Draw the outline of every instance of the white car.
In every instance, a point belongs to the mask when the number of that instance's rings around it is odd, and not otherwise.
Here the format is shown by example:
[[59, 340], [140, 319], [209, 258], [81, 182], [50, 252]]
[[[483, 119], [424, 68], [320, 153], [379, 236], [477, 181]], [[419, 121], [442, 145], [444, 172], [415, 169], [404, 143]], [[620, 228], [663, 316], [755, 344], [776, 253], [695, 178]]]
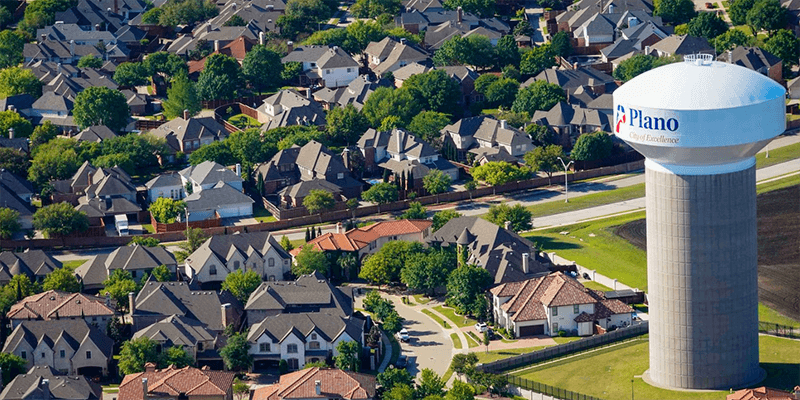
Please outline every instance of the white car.
[[403, 328], [399, 333], [398, 331], [398, 338], [403, 342], [408, 342], [410, 338], [409, 334], [407, 330], [408, 329]]
[[486, 323], [484, 323], [480, 322], [482, 323], [478, 323], [475, 325], [475, 329], [480, 333], [486, 332], [488, 329], [488, 327]]

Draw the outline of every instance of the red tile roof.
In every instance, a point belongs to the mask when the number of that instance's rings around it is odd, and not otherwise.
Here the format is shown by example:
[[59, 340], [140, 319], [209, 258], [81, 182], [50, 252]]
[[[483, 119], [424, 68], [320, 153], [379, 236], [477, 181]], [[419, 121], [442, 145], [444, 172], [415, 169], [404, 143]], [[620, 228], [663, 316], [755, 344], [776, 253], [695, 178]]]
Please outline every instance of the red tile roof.
[[[375, 378], [370, 375], [330, 368], [321, 368], [315, 367], [288, 374], [282, 375], [278, 384], [262, 387], [254, 391], [252, 400], [280, 400], [293, 398], [312, 399], [319, 399], [340, 398], [350, 400], [367, 400], [375, 397]], [[320, 395], [316, 394], [316, 381], [320, 381]]]
[[[422, 232], [432, 226], [432, 221], [428, 220], [404, 220], [384, 221], [364, 227], [356, 228], [344, 233], [327, 233], [316, 238], [307, 243], [314, 246], [316, 250], [325, 251], [358, 251], [369, 245], [369, 243], [383, 237], [395, 236]], [[301, 248], [297, 248], [289, 252], [296, 257]]]
[[[247, 52], [249, 52], [256, 43], [256, 42], [248, 38], [241, 36], [220, 49], [220, 51], [211, 53], [212, 54], [224, 54], [232, 57], [236, 59], [241, 63]], [[197, 72], [201, 72], [204, 68], [208, 56], [200, 60], [188, 62], [189, 74]]]
[[231, 390], [235, 373], [187, 367], [179, 369], [171, 366], [161, 370], [149, 370], [145, 372], [126, 375], [119, 387], [118, 400], [142, 400], [142, 378], [148, 378], [148, 397], [158, 397], [177, 396], [184, 392], [190, 399], [194, 396], [220, 396], [224, 398]]
[[[727, 395], [726, 400], [798, 400], [798, 397], [791, 393], [780, 390], [764, 387], [759, 387], [759, 388], [739, 390], [731, 394]], [[800, 392], [800, 387], [796, 387], [795, 390]]]
[[13, 305], [7, 315], [11, 319], [40, 319], [45, 320], [56, 319], [56, 315], [60, 317], [78, 317], [82, 315], [86, 317], [105, 316], [112, 317], [115, 309], [105, 304], [106, 299], [79, 293], [70, 293], [51, 290], [49, 291], [26, 297], [19, 302]]

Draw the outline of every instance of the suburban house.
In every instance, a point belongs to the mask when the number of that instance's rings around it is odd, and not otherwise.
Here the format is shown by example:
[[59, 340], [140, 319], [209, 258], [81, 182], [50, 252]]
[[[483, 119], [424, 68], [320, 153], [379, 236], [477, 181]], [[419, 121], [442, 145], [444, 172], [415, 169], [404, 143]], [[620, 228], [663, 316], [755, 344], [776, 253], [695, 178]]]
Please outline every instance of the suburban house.
[[74, 106], [74, 97], [70, 97], [50, 91], [51, 92], [44, 92], [42, 96], [32, 103], [29, 115], [32, 120], [36, 123], [41, 123], [44, 121], [49, 121], [60, 128], [63, 131], [77, 131], [77, 125], [72, 117], [71, 112]]
[[598, 50], [610, 45], [622, 36], [621, 31], [635, 27], [650, 22], [657, 26], [662, 26], [663, 23], [660, 17], [655, 17], [643, 10], [629, 10], [624, 12], [614, 13], [596, 13], [576, 29], [573, 31], [573, 36], [577, 41], [577, 47], [588, 47], [590, 53], [596, 54]]
[[227, 326], [231, 325], [238, 329], [242, 321], [243, 316], [242, 305], [233, 295], [226, 291], [221, 292], [200, 290], [197, 286], [182, 282], [156, 282], [150, 279], [130, 302], [133, 306], [130, 315], [133, 322], [132, 332], [140, 331], [171, 316], [176, 316], [198, 321], [204, 325], [207, 329], [219, 334], [223, 332]]
[[[103, 29], [113, 32], [117, 32], [127, 21], [126, 15], [131, 15], [128, 8], [121, 14], [122, 9], [118, 5], [115, 10], [112, 4], [111, 9], [104, 8], [100, 1], [94, 1], [80, 0], [77, 5], [66, 10], [55, 13], [55, 21], [67, 24], [76, 24], [85, 29]], [[127, 2], [123, 1], [123, 8]], [[110, 3], [106, 0], [105, 3]]]
[[522, 281], [505, 283], [490, 289], [493, 315], [498, 324], [512, 332], [516, 338], [534, 335], [543, 335], [556, 336], [561, 331], [582, 336], [589, 336], [597, 331], [595, 324], [606, 330], [620, 328], [631, 324], [634, 310], [628, 305], [616, 299], [606, 299], [603, 292], [587, 288], [575, 279], [559, 271], [545, 276]]
[[11, 191], [20, 199], [24, 202], [30, 203], [34, 192], [33, 185], [26, 179], [22, 178], [7, 170], [0, 168], [0, 185], [4, 186]]
[[464, 38], [474, 35], [486, 36], [494, 46], [503, 35], [510, 33], [510, 26], [505, 22], [495, 17], [487, 18], [480, 18], [469, 13], [465, 13], [460, 8], [456, 10], [428, 11], [420, 13], [415, 10], [402, 13], [395, 19], [397, 24], [414, 33], [421, 31], [425, 31], [423, 43], [427, 49], [439, 49], [447, 40], [457, 36]]
[[340, 315], [330, 314], [323, 312], [309, 312], [305, 313], [283, 313], [267, 317], [251, 326], [248, 332], [247, 339], [250, 346], [250, 353], [254, 360], [254, 368], [258, 369], [269, 366], [276, 367], [280, 360], [286, 360], [290, 370], [302, 369], [306, 363], [325, 361], [337, 355], [336, 346], [342, 342], [357, 341], [363, 346], [366, 320], [355, 316], [344, 317]]
[[357, 400], [375, 400], [376, 381], [374, 376], [366, 374], [330, 368], [314, 367], [279, 376], [280, 380], [277, 384], [263, 386], [253, 391], [252, 400], [274, 400], [303, 399], [326, 400], [330, 399]]
[[253, 42], [258, 41], [261, 30], [256, 23], [247, 23], [243, 26], [236, 26], [212, 25], [206, 22], [196, 27], [191, 33], [179, 35], [176, 39], [171, 42], [167, 48], [168, 52], [187, 57], [193, 52], [201, 49], [202, 45], [209, 46], [214, 46], [210, 50], [218, 51], [233, 42], [239, 38], [244, 37]]
[[431, 11], [443, 11], [445, 10], [444, 6], [440, 0], [405, 0], [401, 2], [405, 10], [416, 10], [420, 12]]
[[564, 69], [546, 69], [535, 76], [522, 83], [520, 88], [525, 88], [537, 81], [544, 81], [548, 83], [557, 85], [564, 89], [567, 96], [582, 86], [590, 91], [596, 96], [606, 93], [612, 93], [617, 86], [615, 79], [612, 76], [591, 67], [578, 67], [580, 68], [570, 70]]
[[431, 64], [430, 58], [426, 52], [404, 38], [397, 40], [391, 37], [387, 37], [378, 42], [370, 42], [364, 51], [368, 61], [369, 67], [379, 78], [389, 72], [393, 72], [399, 68], [412, 63]]
[[81, 293], [71, 293], [52, 290], [29, 296], [12, 305], [7, 315], [13, 328], [25, 321], [42, 320], [62, 320], [83, 319], [88, 323], [94, 325], [104, 332], [109, 321], [116, 315], [109, 297], [101, 298]]
[[23, 274], [27, 275], [31, 282], [42, 282], [47, 274], [57, 269], [62, 268], [62, 263], [41, 250], [35, 250], [27, 249], [23, 252], [16, 252], [6, 251], [0, 252], [0, 285], [5, 285], [11, 280], [13, 276]]
[[753, 70], [767, 76], [780, 83], [783, 83], [782, 64], [782, 60], [776, 56], [758, 47], [748, 47], [739, 46], [728, 52], [724, 52], [716, 58], [719, 61], [731, 63]]
[[46, 82], [42, 89], [45, 93], [49, 92], [74, 100], [80, 92], [89, 87], [105, 87], [114, 90], [118, 90], [118, 84], [111, 79], [113, 72], [100, 69], [86, 68], [76, 68], [74, 74], [59, 74], [49, 80], [43, 81]]
[[409, 190], [412, 188], [423, 189], [422, 179], [432, 170], [439, 170], [450, 177], [453, 182], [459, 179], [459, 171], [457, 167], [439, 155], [435, 148], [420, 138], [400, 128], [395, 128], [390, 131], [379, 131], [369, 128], [358, 141], [358, 147], [365, 159], [365, 170], [369, 172], [376, 172], [381, 168], [391, 171], [392, 176], [398, 176], [403, 175], [407, 177], [409, 184]]
[[186, 187], [190, 184], [192, 193], [198, 193], [213, 188], [218, 182], [222, 182], [241, 192], [243, 179], [235, 172], [213, 161], [205, 161], [197, 165], [187, 167], [179, 172], [181, 179], [182, 186]]
[[[246, 36], [242, 36], [221, 48], [219, 42], [214, 42], [214, 52], [203, 58], [197, 61], [191, 60], [188, 62], [189, 72], [189, 76], [193, 78], [199, 78], [199, 73], [203, 71], [206, 63], [209, 57], [214, 54], [223, 54], [231, 57], [237, 60], [241, 65], [246, 55], [257, 43], [256, 41], [250, 39]], [[258, 35], [263, 37], [263, 31]], [[244, 8], [239, 9], [243, 10]]]
[[399, 68], [393, 72], [394, 82], [394, 86], [398, 88], [402, 86], [404, 82], [412, 76], [430, 71], [434, 69], [433, 66], [426, 65], [417, 63], [411, 63]]
[[277, 281], [282, 280], [290, 271], [291, 256], [284, 250], [275, 238], [268, 232], [253, 232], [228, 235], [217, 235], [209, 238], [185, 260], [185, 273], [192, 281], [204, 286], [219, 286], [230, 273], [240, 269], [247, 271], [255, 271], [265, 280]]
[[119, 269], [130, 272], [134, 280], [139, 281], [150, 274], [154, 268], [165, 264], [173, 274], [177, 274], [177, 263], [173, 255], [161, 246], [149, 247], [135, 244], [120, 247], [108, 254], [99, 254], [93, 259], [88, 261], [76, 268], [75, 272], [81, 282], [86, 292], [96, 292], [103, 288], [103, 283], [114, 271]]
[[606, 2], [599, 4], [590, 0], [580, 0], [569, 7], [564, 12], [554, 13], [549, 13], [550, 18], [547, 22], [549, 31], [553, 33], [563, 31], [570, 33], [574, 33], [589, 20], [593, 18], [598, 14], [619, 14], [631, 11], [643, 11], [649, 15], [652, 15], [654, 8], [651, 0], [615, 0]]
[[445, 71], [447, 75], [457, 82], [462, 93], [461, 102], [462, 105], [467, 105], [474, 102], [483, 100], [483, 95], [475, 91], [474, 82], [480, 75], [474, 70], [466, 66], [446, 66], [438, 68]]
[[615, 41], [610, 45], [601, 49], [600, 53], [602, 62], [611, 62], [618, 59], [635, 54], [647, 53], [650, 46], [669, 36], [667, 29], [652, 21], [648, 21], [644, 23], [638, 23], [621, 30]]
[[519, 281], [549, 273], [549, 261], [539, 256], [539, 251], [532, 242], [507, 229], [502, 228], [490, 222], [478, 217], [460, 217], [452, 219], [439, 229], [428, 237], [427, 244], [457, 246], [461, 249], [465, 249], [469, 256], [467, 262], [477, 265], [487, 270], [493, 278], [494, 284]]
[[557, 135], [559, 144], [566, 149], [571, 149], [578, 137], [582, 134], [597, 131], [610, 131], [609, 116], [605, 113], [597, 110], [571, 105], [561, 100], [548, 111], [536, 111], [532, 117], [532, 121], [537, 124], [549, 127]]
[[50, 40], [60, 40], [73, 42], [77, 45], [91, 45], [95, 46], [101, 43], [111, 45], [116, 43], [116, 37], [112, 32], [105, 30], [96, 30], [84, 29], [77, 24], [67, 23], [55, 23], [44, 28], [38, 29], [36, 35], [42, 42]]
[[191, 154], [195, 150], [204, 145], [227, 138], [228, 134], [227, 130], [212, 117], [190, 117], [186, 111], [183, 118], [179, 117], [161, 125], [157, 128], [149, 131], [149, 133], [166, 140], [168, 146], [175, 152], [182, 152], [187, 155]]
[[245, 306], [249, 326], [263, 321], [266, 317], [282, 314], [299, 314], [318, 313], [334, 315], [346, 318], [353, 314], [354, 300], [353, 287], [335, 287], [319, 273], [315, 272], [314, 274], [302, 275], [294, 281], [275, 281], [263, 282], [250, 296]]
[[80, 58], [89, 55], [102, 58], [100, 51], [93, 45], [78, 45], [74, 42], [64, 41], [47, 40], [37, 42], [25, 43], [23, 49], [23, 59], [24, 64], [40, 61], [68, 64], [76, 64]]
[[39, 400], [43, 399], [54, 400], [102, 400], [102, 389], [100, 385], [80, 375], [67, 376], [60, 373], [50, 366], [33, 366], [25, 373], [17, 375], [3, 390], [0, 394], [0, 400]]
[[316, 45], [292, 47], [290, 42], [289, 54], [282, 58], [282, 63], [293, 62], [302, 62], [302, 72], [300, 76], [300, 84], [304, 86], [319, 85], [327, 87], [338, 87], [347, 85], [359, 75], [359, 64], [345, 51], [337, 46], [322, 46]]
[[329, 110], [337, 106], [344, 107], [351, 103], [359, 112], [371, 94], [379, 87], [392, 87], [392, 82], [385, 79], [372, 80], [370, 76], [365, 74], [360, 76], [349, 83], [346, 87], [334, 88], [323, 88], [313, 93], [314, 99], [321, 104], [325, 110]]
[[222, 26], [234, 16], [238, 16], [246, 23], [259, 29], [259, 39], [263, 38], [265, 32], [279, 33], [276, 27], [276, 23], [279, 17], [285, 13], [286, 4], [282, 0], [270, 1], [245, 1], [231, 0], [224, 3], [217, 16], [200, 25], [200, 29], [206, 24], [213, 26]]
[[75, 201], [71, 204], [77, 204], [77, 197], [83, 195], [85, 190], [92, 184], [92, 176], [98, 170], [87, 161], [85, 161], [70, 179], [60, 180], [50, 182], [54, 189], [55, 193], [53, 197], [56, 203], [56, 196], [65, 196], [71, 199], [69, 201]]
[[254, 201], [248, 196], [243, 193], [242, 180], [238, 164], [235, 172], [213, 161], [205, 161], [195, 166], [190, 166], [179, 172], [183, 188], [191, 186], [192, 192], [185, 197], [188, 214], [188, 221], [199, 221], [213, 218], [217, 216], [224, 218], [253, 216], [252, 206]]
[[726, 400], [800, 400], [800, 386], [795, 386], [792, 392], [775, 389], [763, 386], [758, 388], [748, 389], [740, 389], [726, 396]]
[[34, 207], [30, 203], [33, 190], [31, 183], [27, 180], [23, 179], [4, 169], [0, 169], [0, 202], [4, 208], [9, 208], [19, 213], [18, 221], [20, 224], [20, 229], [24, 231], [29, 230], [33, 228], [32, 222], [33, 214], [35, 211]]
[[16, 327], [8, 337], [2, 351], [16, 355], [26, 361], [26, 368], [30, 368], [35, 365], [48, 366], [62, 373], [73, 375], [77, 374], [95, 377], [108, 375], [110, 362], [112, 358], [113, 342], [105, 333], [81, 319], [66, 320], [24, 321]]
[[146, 114], [147, 106], [149, 102], [147, 95], [138, 93], [131, 90], [121, 90], [120, 92], [125, 96], [131, 115], [138, 116]]
[[76, 210], [83, 211], [92, 219], [99, 219], [114, 215], [126, 215], [131, 214], [135, 216], [141, 209], [136, 200], [137, 190], [130, 177], [125, 171], [118, 167], [93, 169], [90, 164], [86, 170], [95, 169], [89, 174], [89, 184], [83, 191], [86, 195], [79, 198]]
[[155, 201], [160, 197], [164, 197], [179, 200], [186, 197], [184, 183], [180, 174], [174, 173], [157, 175], [156, 177], [146, 182], [145, 186], [147, 189], [147, 198], [150, 203]]
[[81, 141], [96, 142], [98, 143], [104, 140], [113, 138], [118, 136], [110, 129], [104, 125], [96, 125], [85, 128], [72, 138], [80, 142]]
[[473, 148], [501, 148], [514, 157], [521, 157], [526, 153], [534, 148], [533, 142], [529, 135], [507, 124], [505, 120], [499, 121], [489, 116], [476, 116], [462, 119], [453, 124], [445, 126], [441, 132], [445, 146], [450, 145], [455, 147], [459, 159], [464, 160], [468, 151]]
[[650, 46], [650, 54], [662, 57], [678, 55], [697, 54], [708, 54], [714, 56], [716, 52], [713, 46], [704, 38], [685, 35], [671, 35], [656, 43]]
[[326, 114], [321, 104], [316, 101], [311, 97], [309, 88], [306, 97], [292, 89], [284, 89], [273, 95], [264, 99], [261, 106], [257, 108], [258, 114], [258, 121], [263, 124], [260, 130], [264, 131], [280, 127], [300, 125], [322, 127], [326, 126]]
[[162, 369], [156, 369], [154, 363], [146, 363], [144, 372], [126, 375], [119, 386], [118, 400], [153, 400], [170, 398], [190, 400], [233, 400], [233, 383], [235, 376], [234, 372], [211, 370], [207, 368], [200, 369], [188, 366], [180, 369], [173, 366]]
[[[341, 224], [337, 224], [336, 233], [328, 232], [311, 240], [306, 244], [313, 246], [317, 251], [352, 253], [360, 261], [364, 256], [377, 252], [385, 244], [391, 241], [424, 242], [429, 235], [433, 222], [429, 220], [414, 220], [403, 219], [399, 220], [383, 221], [368, 226], [355, 228], [345, 232], [341, 232]], [[295, 248], [290, 252], [294, 257], [300, 252], [302, 248]]]
[[216, 350], [217, 338], [217, 333], [210, 330], [201, 322], [185, 316], [171, 315], [155, 323], [135, 332], [132, 337], [134, 340], [141, 337], [146, 337], [156, 342], [159, 347], [158, 351], [166, 351], [166, 349], [176, 346], [183, 348], [195, 361], [199, 361], [205, 355], [212, 353], [215, 358], [221, 358]]

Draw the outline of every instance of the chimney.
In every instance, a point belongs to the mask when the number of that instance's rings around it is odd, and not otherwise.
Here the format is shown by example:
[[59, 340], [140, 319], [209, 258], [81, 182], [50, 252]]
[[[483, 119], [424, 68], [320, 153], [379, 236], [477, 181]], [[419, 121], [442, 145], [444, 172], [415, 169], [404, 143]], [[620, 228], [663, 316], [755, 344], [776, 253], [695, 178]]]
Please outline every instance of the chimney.
[[528, 274], [530, 271], [529, 253], [523, 253], [522, 256], [522, 268], [524, 273]]
[[95, 24], [95, 31], [101, 31], [101, 27], [100, 24]]
[[405, 38], [400, 38], [400, 44], [405, 45], [407, 44], [407, 39]]
[[397, 134], [396, 143], [396, 153], [401, 155], [402, 151], [402, 143], [404, 140], [404, 134], [405, 132], [401, 129], [396, 129]]
[[341, 233], [342, 227], [342, 226], [341, 222], [337, 222], [336, 226], [336, 230], [334, 231], [338, 234], [339, 233]]
[[511, 222], [509, 221], [505, 221], [504, 224], [504, 228], [507, 230], [511, 230]]
[[[142, 385], [143, 395], [142, 400], [147, 400], [148, 398], [148, 379], [146, 378], [142, 378]], [[147, 363], [145, 366], [146, 370], [151, 363]]]
[[310, 87], [306, 89], [306, 95], [307, 99], [311, 100], [312, 98], [311, 88]]
[[650, 46], [648, 45], [649, 46], [645, 46], [644, 51], [645, 54], [648, 55], [650, 54]]
[[107, 15], [110, 15], [112, 12], [112, 8], [108, 7], [106, 11], [107, 11]]
[[[111, 305], [111, 295], [108, 293], [106, 293], [105, 301], [105, 305], [110, 307]], [[68, 136], [71, 137], [72, 135], [72, 130], [69, 130], [68, 132]]]
[[500, 123], [500, 128], [503, 129], [508, 129], [507, 126], [507, 120], [501, 120]]
[[118, 13], [119, 11], [118, 0], [114, 0], [114, 13]]
[[262, 30], [262, 32], [259, 32], [259, 45], [265, 45], [265, 34]]
[[732, 51], [730, 50], [727, 51], [728, 63], [732, 63]]
[[41, 387], [43, 400], [50, 400], [51, 396], [51, 394], [49, 384], [49, 379], [42, 379], [40, 385]]
[[321, 395], [321, 381], [319, 380], [315, 380], [315, 389], [316, 395]]
[[220, 44], [219, 40], [214, 40], [214, 52], [217, 52], [217, 54], [220, 50]]
[[800, 400], [800, 385], [796, 386], [795, 386], [793, 390], [794, 394], [795, 397], [799, 400]]
[[344, 166], [349, 170], [351, 166], [349, 158], [350, 150], [349, 148], [344, 148], [342, 154], [342, 158]]
[[134, 314], [135, 310], [135, 293], [133, 292], [129, 292], [128, 295], [129, 307], [131, 317]]
[[189, 117], [189, 110], [187, 109], [186, 108], [183, 112], [183, 119], [188, 121]]
[[233, 324], [233, 318], [232, 307], [230, 303], [226, 303], [221, 305], [221, 313], [222, 325], [226, 327], [229, 325]]
[[288, 52], [292, 52], [293, 50], [293, 43], [292, 41], [288, 41], [287, 44], [287, 50]]
[[40, 43], [42, 43], [46, 41], [47, 37], [47, 35], [45, 34], [41, 34], [41, 38]]
[[147, 362], [144, 367], [146, 373], [147, 372], [154, 372], [156, 369], [156, 364], [152, 362]]
[[241, 165], [240, 163], [236, 163], [235, 168], [236, 175], [239, 177], [241, 177]]
[[462, 7], [459, 6], [457, 9], [457, 21], [458, 23], [462, 23], [463, 21], [463, 11]]
[[9, 139], [14, 139], [14, 136], [15, 132], [14, 128], [9, 128], [8, 132], [9, 134]]

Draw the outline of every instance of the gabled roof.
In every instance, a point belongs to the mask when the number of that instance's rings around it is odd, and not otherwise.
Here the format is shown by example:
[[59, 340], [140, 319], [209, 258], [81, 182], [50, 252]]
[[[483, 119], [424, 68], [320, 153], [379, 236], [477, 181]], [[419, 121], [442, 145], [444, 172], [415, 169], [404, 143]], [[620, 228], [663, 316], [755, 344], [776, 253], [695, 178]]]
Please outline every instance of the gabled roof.
[[147, 247], [136, 244], [132, 246], [123, 246], [118, 248], [107, 255], [100, 254], [90, 261], [88, 261], [76, 268], [75, 273], [79, 276], [85, 288], [101, 287], [103, 282], [108, 278], [108, 271], [112, 271], [116, 269], [130, 270], [151, 269], [164, 264], [174, 270], [177, 264], [173, 255], [160, 246], [154, 247]]
[[203, 190], [199, 192], [195, 192], [184, 199], [187, 209], [190, 213], [209, 210], [216, 210], [226, 208], [231, 205], [248, 204], [254, 203], [253, 199], [245, 194], [222, 181], [220, 181], [211, 188]]
[[[200, 369], [188, 366], [180, 369], [171, 366], [161, 370], [148, 370], [143, 372], [126, 375], [119, 387], [119, 393], [117, 397], [120, 400], [140, 400], [145, 397], [154, 397], [158, 398], [169, 397], [177, 397], [184, 394], [190, 398], [205, 396], [226, 397], [231, 390], [235, 374], [231, 372]], [[142, 379], [148, 379], [148, 395], [144, 397]]]
[[318, 174], [324, 175], [343, 173], [349, 175], [349, 171], [344, 165], [339, 156], [333, 154], [323, 145], [315, 140], [311, 140], [305, 145], [301, 147], [296, 161], [299, 166], [304, 169], [313, 171]]
[[89, 324], [83, 319], [61, 319], [59, 320], [35, 321], [22, 321], [12, 332], [6, 341], [3, 352], [13, 352], [25, 340], [33, 349], [43, 340], [55, 343], [60, 336], [65, 335], [72, 339], [66, 343], [73, 343], [73, 351], [78, 349], [81, 343], [88, 341], [93, 342], [107, 359], [112, 357], [113, 341], [97, 328]]
[[670, 55], [679, 55], [696, 54], [701, 53], [715, 55], [715, 50], [714, 49], [705, 38], [696, 37], [687, 35], [673, 35], [665, 38], [651, 46], [651, 50], [657, 50]]
[[279, 281], [263, 282], [250, 296], [245, 306], [245, 310], [281, 310], [285, 312], [303, 312], [303, 310], [321, 311], [346, 317], [352, 315], [352, 309], [353, 295], [351, 287], [336, 287], [316, 271], [314, 274], [300, 276], [294, 281]]
[[212, 117], [193, 117], [188, 120], [178, 117], [150, 131], [150, 133], [158, 137], [165, 138], [170, 146], [176, 151], [181, 151], [181, 147], [180, 142], [188, 140], [202, 139], [223, 140], [228, 136], [227, 130]]
[[4, 169], [0, 169], [0, 184], [6, 187], [13, 192], [20, 196], [33, 194], [33, 186], [29, 181], [18, 176], [9, 171]]
[[718, 60], [733, 63], [750, 69], [756, 71], [765, 73], [768, 69], [782, 62], [780, 58], [767, 51], [757, 47], [748, 47], [738, 46], [729, 53], [723, 52], [718, 58]]
[[231, 235], [216, 235], [209, 238], [185, 260], [188, 268], [199, 268], [203, 265], [209, 257], [216, 257], [220, 260], [228, 260], [231, 253], [235, 251], [245, 255], [249, 255], [251, 251], [255, 251], [259, 257], [263, 257], [272, 250], [276, 252], [282, 259], [289, 259], [290, 255], [285, 251], [274, 237], [268, 232], [253, 232]]
[[609, 124], [607, 115], [597, 110], [584, 108], [577, 106], [570, 105], [563, 101], [554, 105], [549, 111], [536, 111], [531, 120], [548, 126], [566, 126], [570, 125], [581, 126], [594, 126], [601, 130], [608, 130]]
[[57, 23], [37, 30], [36, 39], [40, 41], [43, 35], [47, 37], [47, 40], [66, 41], [74, 40], [76, 42], [93, 42], [102, 41], [108, 44], [112, 44], [116, 42], [116, 36], [109, 31], [101, 30], [85, 30], [76, 24], [70, 23]]
[[224, 330], [222, 314], [222, 304], [231, 304], [230, 308], [233, 312], [235, 321], [242, 317], [242, 304], [227, 291], [218, 292], [197, 290], [184, 282], [159, 282], [147, 281], [136, 297], [134, 317], [141, 315], [161, 315], [166, 317], [172, 315], [183, 316], [197, 320], [204, 324], [209, 329], [216, 332], [220, 332]]
[[301, 62], [316, 63], [319, 68], [329, 68], [358, 67], [358, 63], [346, 52], [338, 46], [326, 46], [313, 45], [309, 46], [298, 46], [281, 59], [283, 63], [294, 61]]
[[205, 161], [197, 165], [188, 167], [180, 171], [180, 175], [187, 179], [195, 182], [200, 185], [203, 185], [220, 182], [221, 181], [226, 183], [239, 182], [243, 181], [242, 177], [237, 176], [235, 172], [213, 161]]
[[210, 330], [202, 322], [184, 316], [170, 315], [164, 319], [153, 324], [134, 333], [132, 338], [146, 337], [163, 343], [167, 346], [189, 346], [196, 347], [199, 342], [207, 342], [215, 340], [216, 334]]
[[38, 110], [65, 112], [71, 112], [74, 104], [72, 100], [64, 96], [57, 94], [54, 92], [46, 92], [32, 104], [32, 108]]
[[8, 208], [18, 212], [21, 217], [31, 217], [35, 211], [34, 207], [33, 207], [19, 196], [16, 191], [11, 189], [0, 182], [0, 207], [4, 208]]
[[[422, 232], [432, 226], [432, 221], [428, 220], [413, 220], [403, 219], [401, 220], [382, 221], [365, 227], [355, 228], [344, 233], [327, 233], [311, 240], [306, 244], [314, 246], [316, 250], [323, 251], [358, 251], [381, 237], [388, 237]], [[297, 248], [291, 251], [291, 254], [296, 256], [300, 252], [301, 248]]]
[[[375, 390], [376, 384], [375, 377], [365, 374], [329, 368], [321, 368], [315, 367], [281, 375], [279, 383], [254, 390], [252, 400], [279, 400], [296, 398], [309, 399], [326, 399], [333, 398], [351, 400], [363, 400], [375, 398]], [[316, 394], [316, 382], [320, 384], [320, 395]]]
[[365, 320], [352, 316], [348, 317], [320, 312], [309, 312], [307, 313], [283, 313], [272, 316], [268, 316], [252, 325], [248, 332], [248, 341], [254, 343], [265, 333], [273, 343], [282, 342], [290, 333], [295, 332], [303, 340], [312, 333], [319, 333], [326, 342], [334, 342], [342, 333], [347, 332], [350, 337], [359, 341], [364, 331]]
[[152, 189], [162, 187], [183, 186], [181, 178], [179, 174], [175, 173], [168, 173], [159, 175], [152, 179], [148, 181], [145, 185], [148, 189]]
[[546, 69], [533, 78], [531, 78], [522, 84], [521, 88], [528, 87], [536, 81], [542, 80], [548, 83], [555, 84], [565, 89], [573, 89], [579, 86], [591, 86], [614, 83], [615, 81], [613, 77], [599, 70], [589, 67], [580, 67], [574, 70], [552, 69]]
[[74, 137], [77, 141], [81, 141], [100, 142], [104, 140], [113, 138], [117, 136], [111, 129], [104, 125], [96, 125], [88, 127], [79, 133]]
[[396, 40], [391, 37], [387, 37], [378, 42], [371, 42], [365, 50], [365, 54], [371, 57], [377, 57], [381, 63], [371, 66], [372, 70], [378, 75], [382, 75], [398, 63], [424, 62], [430, 58], [427, 53], [415, 45], [411, 43]]
[[49, 399], [56, 400], [102, 400], [102, 389], [100, 385], [89, 380], [82, 375], [70, 376], [62, 375], [49, 366], [35, 365], [29, 369], [27, 373], [17, 375], [4, 389], [0, 395], [0, 400], [35, 400], [46, 398], [42, 390], [42, 380], [48, 380]]
[[112, 316], [116, 313], [110, 304], [106, 304], [107, 299], [100, 298], [79, 293], [70, 293], [51, 290], [45, 292], [26, 297], [12, 306], [6, 317], [10, 319], [45, 320], [71, 317]]
[[54, 270], [62, 267], [61, 262], [55, 259], [41, 250], [31, 250], [29, 249], [24, 252], [17, 252], [5, 251], [0, 253], [0, 283], [4, 284], [8, 282], [12, 276], [24, 273], [32, 280], [44, 277]]
[[[757, 388], [749, 389], [742, 389], [727, 395], [725, 400], [798, 400], [798, 398], [795, 394], [780, 390], [762, 386]], [[795, 392], [800, 391], [795, 386]]]

